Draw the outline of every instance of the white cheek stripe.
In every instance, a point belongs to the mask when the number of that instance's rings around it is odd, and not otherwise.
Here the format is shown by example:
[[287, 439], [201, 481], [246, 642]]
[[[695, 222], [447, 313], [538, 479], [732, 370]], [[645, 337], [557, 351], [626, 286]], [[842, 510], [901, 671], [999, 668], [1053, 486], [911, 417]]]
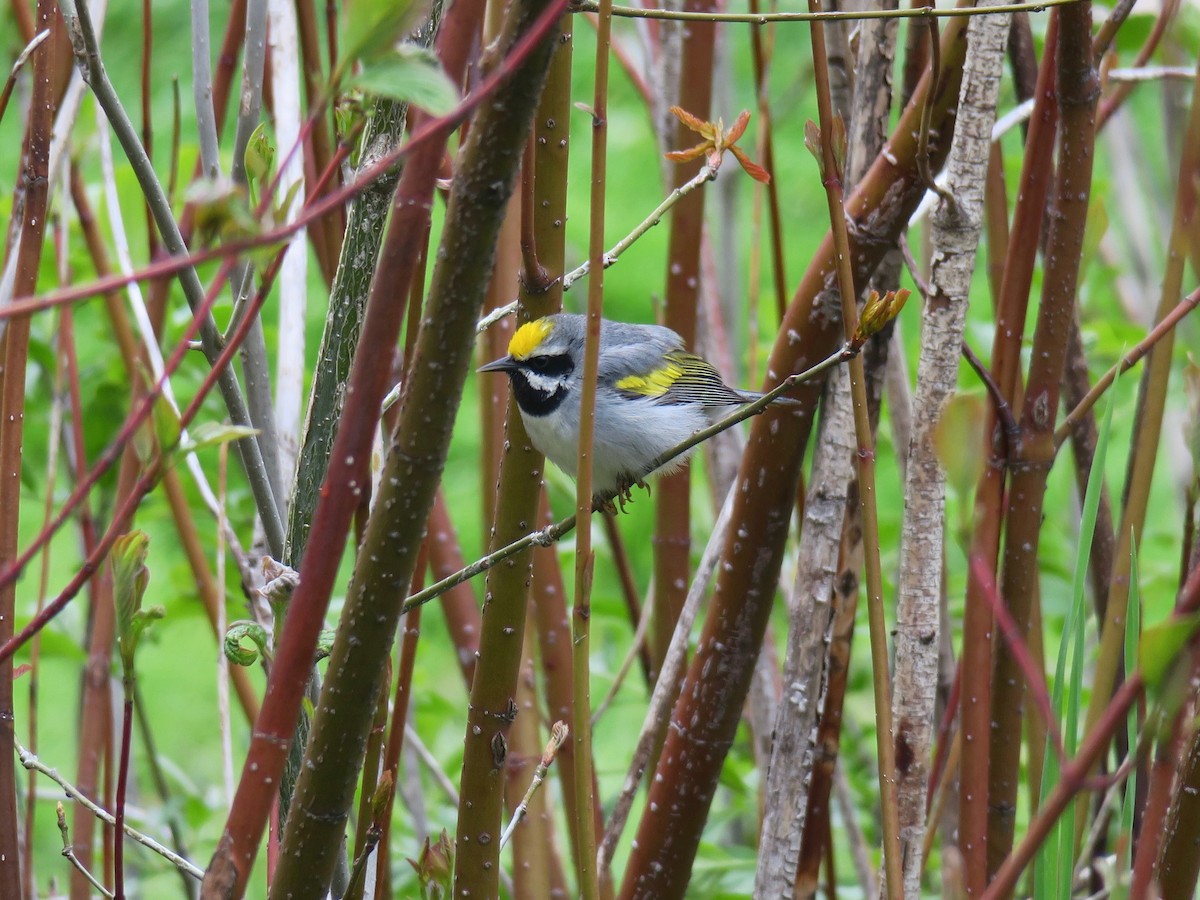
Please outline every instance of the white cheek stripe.
[[522, 374], [529, 385], [535, 390], [548, 396], [554, 393], [562, 383], [562, 379], [527, 370], [524, 370]]

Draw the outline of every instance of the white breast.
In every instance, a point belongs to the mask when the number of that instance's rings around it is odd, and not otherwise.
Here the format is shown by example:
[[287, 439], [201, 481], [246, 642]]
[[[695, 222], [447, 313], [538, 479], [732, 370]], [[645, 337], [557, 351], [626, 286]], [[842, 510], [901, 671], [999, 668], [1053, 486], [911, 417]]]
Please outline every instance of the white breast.
[[[693, 406], [656, 405], [648, 400], [611, 399], [598, 403], [594, 438], [593, 489], [596, 494], [614, 491], [621, 481], [645, 478], [651, 461], [708, 424], [710, 419], [701, 408]], [[566, 473], [574, 477], [577, 469], [579, 405], [575, 397], [569, 397], [547, 416], [521, 415], [534, 446]], [[656, 471], [668, 472], [678, 468], [693, 451], [689, 451]]]

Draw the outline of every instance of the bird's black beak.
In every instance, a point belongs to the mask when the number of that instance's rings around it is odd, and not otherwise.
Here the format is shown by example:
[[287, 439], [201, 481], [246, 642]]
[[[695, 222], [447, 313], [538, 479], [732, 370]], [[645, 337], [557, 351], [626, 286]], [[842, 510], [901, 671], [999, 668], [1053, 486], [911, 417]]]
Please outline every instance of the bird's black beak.
[[496, 372], [511, 372], [519, 367], [512, 356], [507, 356], [483, 365], [477, 369], [477, 373]]

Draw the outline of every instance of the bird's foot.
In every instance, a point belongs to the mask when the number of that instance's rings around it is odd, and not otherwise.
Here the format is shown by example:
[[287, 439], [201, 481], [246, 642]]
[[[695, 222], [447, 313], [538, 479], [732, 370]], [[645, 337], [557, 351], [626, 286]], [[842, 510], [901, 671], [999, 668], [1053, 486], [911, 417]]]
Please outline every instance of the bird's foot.
[[617, 482], [616, 490], [613, 496], [602, 501], [605, 509], [614, 513], [619, 509], [622, 513], [626, 512], [626, 504], [633, 502], [632, 490], [636, 486], [644, 489], [650, 494], [650, 488], [648, 483], [639, 478], [631, 478], [623, 475]]

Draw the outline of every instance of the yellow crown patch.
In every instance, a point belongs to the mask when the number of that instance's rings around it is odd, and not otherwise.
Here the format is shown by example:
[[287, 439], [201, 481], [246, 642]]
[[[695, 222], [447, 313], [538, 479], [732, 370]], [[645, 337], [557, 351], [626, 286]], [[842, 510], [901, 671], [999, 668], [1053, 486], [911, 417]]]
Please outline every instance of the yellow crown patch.
[[614, 384], [617, 389], [644, 396], [657, 397], [664, 395], [683, 374], [683, 368], [674, 362], [670, 362], [643, 375], [632, 375], [622, 378]]
[[523, 360], [527, 358], [534, 352], [553, 329], [553, 324], [546, 318], [541, 318], [523, 325], [515, 332], [508, 347], [509, 353], [514, 359]]

